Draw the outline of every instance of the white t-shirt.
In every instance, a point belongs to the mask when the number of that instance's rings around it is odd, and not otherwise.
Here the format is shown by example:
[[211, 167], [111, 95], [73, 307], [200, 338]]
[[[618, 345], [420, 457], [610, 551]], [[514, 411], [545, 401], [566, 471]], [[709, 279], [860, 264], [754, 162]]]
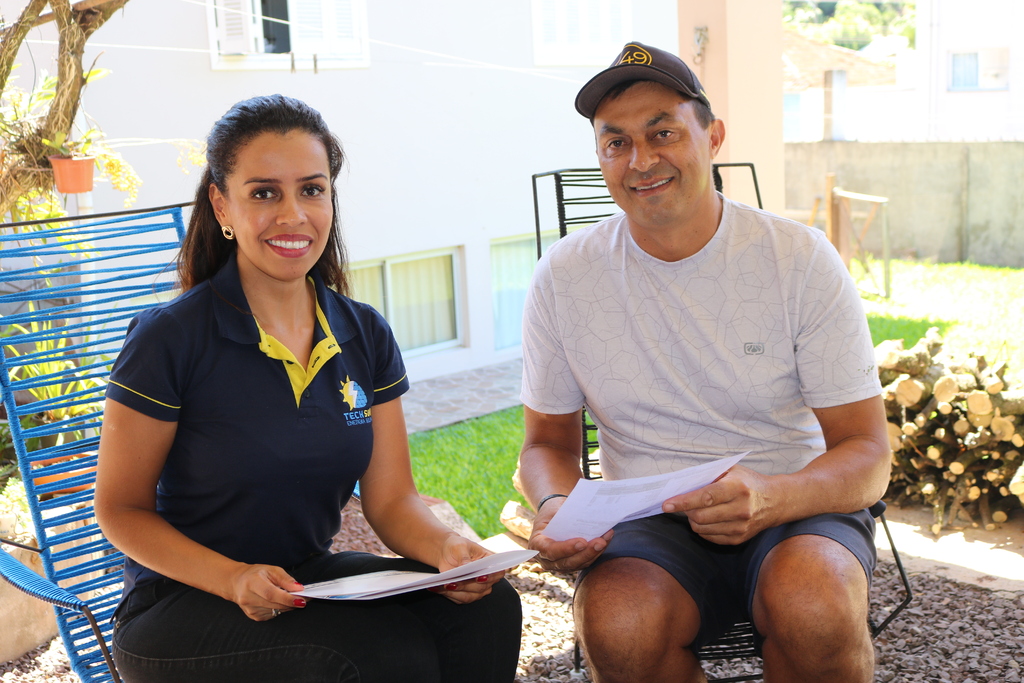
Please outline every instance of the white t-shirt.
[[573, 233], [552, 246], [537, 266], [524, 311], [524, 372], [521, 399], [530, 409], [549, 414], [573, 413], [585, 403], [600, 431], [602, 475], [613, 480], [661, 473], [750, 450], [742, 464], [765, 474], [794, 473], [826, 450], [821, 430], [811, 408], [831, 407], [870, 398], [881, 393], [871, 339], [857, 289], [837, 253], [819, 230], [725, 199], [720, 227], [700, 253], [677, 262], [664, 262], [644, 252], [632, 239], [624, 213]]

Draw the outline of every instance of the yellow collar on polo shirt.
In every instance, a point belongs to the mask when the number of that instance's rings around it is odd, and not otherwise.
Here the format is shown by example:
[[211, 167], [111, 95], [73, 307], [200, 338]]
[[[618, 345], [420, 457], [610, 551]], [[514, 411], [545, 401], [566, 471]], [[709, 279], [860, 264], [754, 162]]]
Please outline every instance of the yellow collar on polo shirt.
[[298, 362], [294, 354], [282, 343], [271, 335], [266, 333], [257, 320], [256, 322], [260, 337], [259, 349], [269, 357], [283, 362], [295, 397], [297, 408], [305, 390], [312, 382], [320, 368], [324, 366], [329, 359], [341, 352], [341, 348], [330, 329], [328, 321], [320, 306], [319, 301], [315, 301], [316, 318], [325, 337], [318, 342], [312, 350], [308, 364], [305, 368]]

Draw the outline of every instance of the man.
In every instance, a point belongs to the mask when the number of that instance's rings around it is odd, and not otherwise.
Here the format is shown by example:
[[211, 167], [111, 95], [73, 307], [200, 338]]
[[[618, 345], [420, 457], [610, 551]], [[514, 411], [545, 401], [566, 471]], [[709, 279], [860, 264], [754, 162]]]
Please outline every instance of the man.
[[[714, 189], [710, 166], [726, 135], [694, 73], [675, 55], [634, 42], [578, 93], [575, 108], [593, 124], [598, 159], [609, 191], [623, 213], [560, 240], [537, 266], [524, 317], [524, 399], [526, 435], [520, 462], [521, 485], [538, 512], [531, 542], [547, 568], [581, 572], [573, 608], [577, 626], [595, 681], [705, 681], [694, 651], [740, 620], [751, 619], [762, 643], [765, 681], [868, 682], [875, 664], [867, 624], [869, 578], [875, 564], [874, 522], [865, 509], [882, 497], [888, 481], [889, 461], [885, 419], [871, 341], [857, 291], [836, 252], [820, 232], [722, 197]], [[664, 502], [663, 514], [618, 525], [603, 537], [555, 542], [543, 531], [580, 477], [580, 411], [584, 403], [600, 429], [602, 473], [615, 480], [670, 471], [750, 450], [750, 454], [716, 483]]]

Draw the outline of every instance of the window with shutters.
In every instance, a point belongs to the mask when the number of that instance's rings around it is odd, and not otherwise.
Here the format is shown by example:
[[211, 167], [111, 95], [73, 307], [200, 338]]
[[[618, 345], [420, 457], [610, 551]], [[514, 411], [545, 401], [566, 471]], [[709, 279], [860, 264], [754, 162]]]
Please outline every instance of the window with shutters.
[[1009, 48], [989, 48], [975, 51], [956, 51], [950, 53], [950, 76], [948, 89], [954, 91], [1005, 90], [1009, 88]]
[[621, 50], [623, 45], [632, 39], [632, 9], [630, 0], [532, 0], [534, 63], [540, 66], [606, 66]]
[[364, 0], [207, 0], [211, 30], [211, 53], [213, 69], [271, 69], [314, 70], [336, 68], [357, 68], [370, 66]]

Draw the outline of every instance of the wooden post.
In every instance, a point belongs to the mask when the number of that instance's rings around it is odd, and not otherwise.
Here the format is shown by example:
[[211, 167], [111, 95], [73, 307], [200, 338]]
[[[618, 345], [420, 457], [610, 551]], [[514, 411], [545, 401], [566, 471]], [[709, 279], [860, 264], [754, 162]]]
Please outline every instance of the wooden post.
[[836, 195], [835, 190], [840, 189], [835, 186], [836, 173], [828, 173], [826, 177], [826, 198], [828, 209], [826, 216], [826, 235], [838, 252], [847, 268], [849, 268], [851, 259], [851, 220], [849, 200]]

